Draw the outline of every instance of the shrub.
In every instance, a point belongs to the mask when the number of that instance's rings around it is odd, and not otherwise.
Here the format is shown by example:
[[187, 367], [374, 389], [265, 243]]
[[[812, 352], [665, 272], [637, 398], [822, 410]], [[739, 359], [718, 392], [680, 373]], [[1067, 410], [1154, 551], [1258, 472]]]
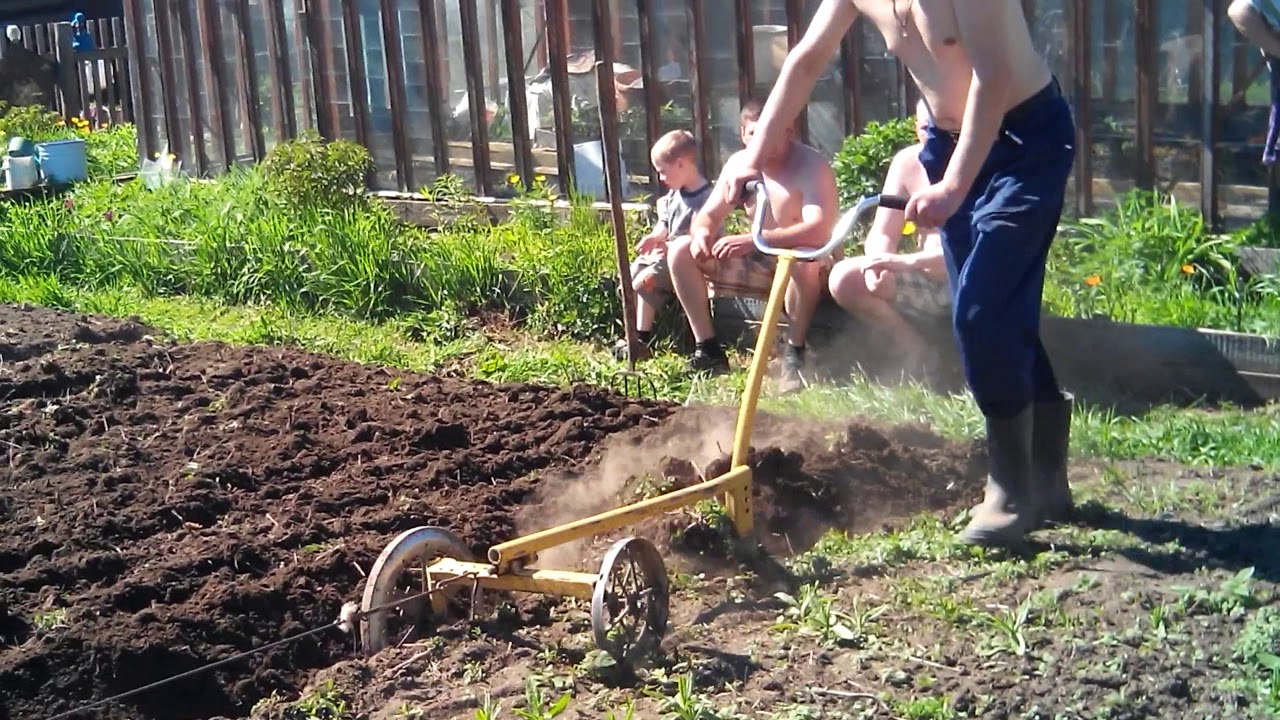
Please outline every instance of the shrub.
[[841, 148], [835, 155], [833, 162], [841, 206], [846, 208], [851, 207], [863, 197], [879, 193], [892, 158], [899, 150], [916, 142], [914, 118], [904, 118], [883, 123], [869, 122], [863, 132], [846, 138]]
[[366, 178], [375, 169], [369, 150], [358, 144], [347, 140], [326, 141], [313, 131], [307, 131], [297, 139], [277, 145], [267, 156], [262, 166], [272, 192], [293, 206], [301, 208], [326, 208], [341, 209], [363, 202]]
[[37, 142], [60, 138], [69, 134], [60, 115], [41, 106], [11, 106], [0, 101], [0, 139], [7, 143], [10, 138], [21, 137]]

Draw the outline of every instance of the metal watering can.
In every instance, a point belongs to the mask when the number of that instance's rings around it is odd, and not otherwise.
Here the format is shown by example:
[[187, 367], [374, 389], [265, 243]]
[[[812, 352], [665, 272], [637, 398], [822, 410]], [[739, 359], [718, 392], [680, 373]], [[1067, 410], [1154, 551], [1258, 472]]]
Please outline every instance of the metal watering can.
[[8, 147], [8, 153], [0, 164], [0, 172], [5, 180], [5, 190], [20, 190], [30, 188], [40, 184], [41, 180], [40, 164], [36, 152], [34, 143], [25, 138], [15, 137], [10, 140]]

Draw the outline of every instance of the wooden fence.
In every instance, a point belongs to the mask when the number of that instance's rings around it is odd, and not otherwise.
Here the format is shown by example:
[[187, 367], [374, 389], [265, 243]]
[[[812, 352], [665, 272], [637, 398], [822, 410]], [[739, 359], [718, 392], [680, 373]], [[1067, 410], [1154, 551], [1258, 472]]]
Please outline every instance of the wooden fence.
[[[657, 190], [646, 148], [661, 131], [685, 126], [697, 135], [710, 174], [738, 147], [737, 112], [742, 98], [766, 93], [788, 48], [800, 37], [819, 0], [224, 0], [127, 0], [125, 22], [141, 149], [147, 156], [167, 146], [200, 175], [261, 160], [274, 145], [309, 129], [369, 146], [377, 164], [374, 189], [415, 191], [447, 172], [462, 175], [483, 195], [501, 195], [510, 177], [526, 187], [543, 174], [564, 188], [601, 185], [595, 59], [614, 64], [622, 158], [634, 190]], [[1078, 113], [1079, 139], [1071, 207], [1086, 215], [1132, 186], [1162, 189], [1203, 210], [1216, 223], [1239, 224], [1280, 206], [1276, 178], [1260, 161], [1270, 102], [1261, 56], [1225, 20], [1225, 0], [1190, 3], [1171, 0], [1023, 0], [1038, 45], [1065, 87]], [[870, 121], [907, 116], [914, 109], [914, 86], [877, 33], [860, 20], [819, 83], [801, 124], [803, 137], [829, 154]]]
[[[68, 118], [83, 117], [97, 125], [131, 123], [135, 121], [133, 110], [133, 95], [130, 83], [129, 56], [125, 43], [126, 32], [123, 18], [87, 20], [86, 29], [93, 42], [93, 50], [74, 50], [72, 26], [66, 22], [24, 26], [20, 45], [25, 50], [56, 65], [55, 85], [58, 91], [49, 108]], [[0, 36], [0, 62], [4, 61], [7, 43]]]

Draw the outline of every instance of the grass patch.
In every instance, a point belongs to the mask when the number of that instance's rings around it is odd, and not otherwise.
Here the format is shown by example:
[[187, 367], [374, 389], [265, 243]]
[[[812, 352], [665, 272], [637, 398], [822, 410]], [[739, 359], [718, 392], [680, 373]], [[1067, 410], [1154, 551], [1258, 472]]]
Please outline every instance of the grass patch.
[[[535, 339], [523, 333], [493, 330], [453, 312], [413, 313], [378, 323], [298, 311], [268, 303], [241, 305], [199, 297], [156, 297], [135, 289], [81, 290], [46, 276], [0, 277], [0, 302], [22, 302], [119, 317], [136, 316], [185, 340], [215, 340], [246, 344], [291, 345], [348, 360], [428, 373], [452, 372], [496, 382], [533, 382], [556, 385], [578, 382], [609, 385], [620, 366], [604, 345], [565, 338]], [[1231, 410], [1199, 411], [1162, 407], [1137, 417], [1080, 407], [1073, 418], [1072, 455], [1116, 460], [1154, 458], [1207, 467], [1253, 465], [1268, 469], [1280, 467], [1280, 408], [1272, 406], [1256, 411]], [[964, 440], [982, 436], [981, 416], [968, 395], [937, 395], [918, 385], [886, 386], [853, 377], [840, 386], [813, 387], [786, 397], [763, 396], [759, 407], [765, 411], [819, 419], [862, 417], [885, 423], [924, 422], [951, 439]], [[730, 376], [701, 380], [686, 375], [682, 357], [663, 352], [642, 367], [660, 398], [674, 401], [736, 405], [747, 380], [743, 361]]]

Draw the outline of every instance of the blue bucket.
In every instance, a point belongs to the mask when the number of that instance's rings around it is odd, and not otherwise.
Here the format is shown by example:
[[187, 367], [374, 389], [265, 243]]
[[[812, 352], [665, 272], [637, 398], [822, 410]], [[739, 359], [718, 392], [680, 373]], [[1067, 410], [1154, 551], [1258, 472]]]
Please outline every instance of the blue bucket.
[[51, 184], [64, 185], [87, 180], [88, 172], [86, 142], [82, 139], [68, 139], [37, 144], [37, 154], [42, 172]]

